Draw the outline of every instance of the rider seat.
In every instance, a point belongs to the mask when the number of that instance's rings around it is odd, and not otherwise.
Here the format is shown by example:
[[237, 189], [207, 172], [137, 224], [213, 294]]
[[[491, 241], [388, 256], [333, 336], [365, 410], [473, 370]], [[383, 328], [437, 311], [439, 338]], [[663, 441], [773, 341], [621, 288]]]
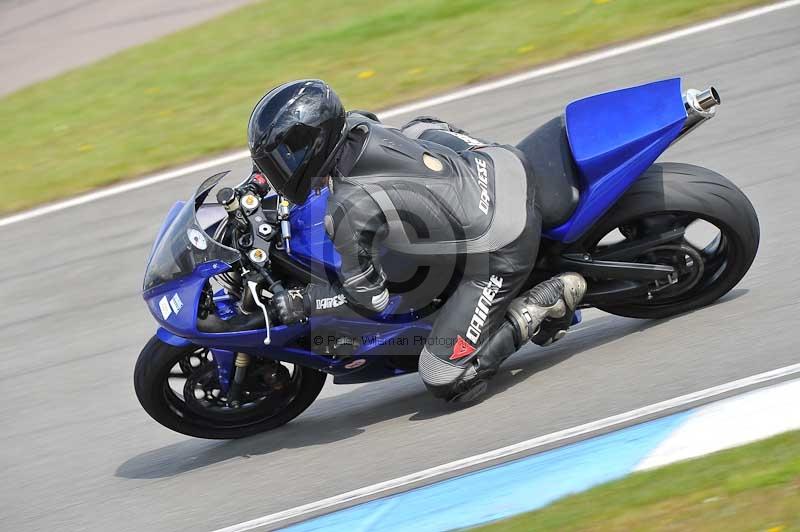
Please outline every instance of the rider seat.
[[556, 227], [567, 221], [576, 209], [579, 199], [579, 173], [573, 157], [567, 136], [563, 117], [557, 117], [542, 125], [515, 146], [524, 156], [533, 174], [536, 192], [536, 202], [542, 215], [542, 225], [544, 229]]

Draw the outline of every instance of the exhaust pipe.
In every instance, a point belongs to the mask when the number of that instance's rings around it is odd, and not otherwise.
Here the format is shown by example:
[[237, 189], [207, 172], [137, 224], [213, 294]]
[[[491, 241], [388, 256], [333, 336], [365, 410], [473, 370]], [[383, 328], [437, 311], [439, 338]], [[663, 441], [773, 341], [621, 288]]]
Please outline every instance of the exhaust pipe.
[[721, 104], [721, 100], [719, 94], [713, 86], [701, 91], [694, 89], [687, 90], [684, 99], [685, 106], [689, 112], [693, 111], [698, 113], [713, 114], [715, 107]]
[[676, 142], [701, 124], [714, 116], [716, 111], [716, 107], [721, 104], [721, 99], [717, 90], [712, 86], [704, 90], [688, 89], [683, 97], [684, 106], [687, 114], [687, 118], [681, 131], [674, 142]]

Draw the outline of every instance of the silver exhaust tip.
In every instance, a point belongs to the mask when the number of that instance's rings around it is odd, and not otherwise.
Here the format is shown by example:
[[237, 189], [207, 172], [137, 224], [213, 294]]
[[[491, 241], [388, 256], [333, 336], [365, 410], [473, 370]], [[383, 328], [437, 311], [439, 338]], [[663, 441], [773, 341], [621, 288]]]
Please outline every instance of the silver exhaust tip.
[[705, 90], [689, 89], [684, 94], [683, 99], [687, 117], [682, 129], [676, 138], [673, 143], [678, 141], [701, 124], [715, 116], [716, 109], [721, 103], [721, 99], [717, 90], [712, 85]]
[[705, 90], [698, 93], [696, 97], [697, 104], [704, 110], [708, 110], [716, 106], [721, 104], [721, 99], [718, 92], [715, 87], [711, 86]]
[[716, 106], [721, 105], [721, 99], [717, 90], [712, 86], [702, 91], [691, 89], [687, 89], [684, 99], [686, 108], [688, 113], [696, 112], [703, 116], [709, 117], [713, 115]]

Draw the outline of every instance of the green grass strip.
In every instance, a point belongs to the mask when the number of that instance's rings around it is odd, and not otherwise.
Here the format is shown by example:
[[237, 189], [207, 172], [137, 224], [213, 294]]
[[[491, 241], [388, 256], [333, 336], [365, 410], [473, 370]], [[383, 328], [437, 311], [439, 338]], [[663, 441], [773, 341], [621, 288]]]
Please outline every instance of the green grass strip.
[[252, 106], [267, 89], [290, 78], [318, 77], [329, 81], [349, 105], [372, 110], [605, 45], [682, 25], [756, 3], [760, 0], [564, 0], [382, 0], [271, 0], [249, 6], [220, 18], [115, 55], [93, 65], [70, 72], [0, 99], [0, 212], [8, 212], [80, 192], [154, 170], [245, 145], [247, 120]]
[[485, 532], [518, 532], [536, 530], [589, 530], [596, 531], [645, 530], [684, 531], [688, 530], [717, 531], [765, 531], [774, 532], [800, 530], [800, 431], [784, 434], [756, 443], [631, 476], [561, 500], [543, 509], [481, 528]]

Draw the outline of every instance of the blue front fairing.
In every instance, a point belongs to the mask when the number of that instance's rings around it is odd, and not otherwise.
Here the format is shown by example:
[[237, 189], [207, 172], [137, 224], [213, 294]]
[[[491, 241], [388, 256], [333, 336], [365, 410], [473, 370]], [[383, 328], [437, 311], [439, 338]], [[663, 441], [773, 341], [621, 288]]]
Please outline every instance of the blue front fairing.
[[[223, 332], [207, 332], [199, 317], [200, 302], [211, 278], [228, 271], [240, 258], [238, 252], [215, 241], [209, 231], [215, 228], [214, 216], [204, 222], [199, 221], [196, 215], [215, 207], [203, 204], [203, 199], [224, 174], [217, 174], [203, 183], [190, 201], [175, 203], [158, 234], [149, 260], [143, 297], [151, 313], [160, 326], [157, 335], [165, 343], [178, 347], [194, 344], [211, 348], [219, 370], [220, 384], [223, 390], [227, 388], [235, 353], [242, 352], [320, 369], [343, 378], [342, 382], [357, 382], [387, 377], [408, 371], [386, 363], [382, 357], [418, 353], [422, 346], [413, 343], [426, 339], [431, 324], [413, 315], [393, 316], [399, 302], [399, 297], [393, 297], [385, 315], [344, 319], [331, 315], [314, 317], [303, 325], [274, 325], [270, 327], [271, 343], [265, 346], [267, 331], [263, 326], [239, 326]], [[291, 222], [294, 231], [292, 259], [302, 264], [337, 269], [341, 261], [324, 229], [324, 216], [328, 191], [316, 196], [312, 195], [306, 204], [293, 208]], [[348, 356], [322, 356], [305, 346], [314, 338], [332, 334], [357, 340], [358, 347]], [[222, 289], [213, 294], [217, 316], [221, 322], [234, 323], [234, 317], [243, 318], [238, 307]], [[156, 276], [153, 271], [165, 274]]]
[[[190, 275], [167, 283], [145, 292], [143, 296], [151, 313], [160, 325], [159, 338], [170, 345], [181, 346], [192, 344], [212, 348], [219, 367], [220, 384], [223, 390], [227, 390], [229, 376], [233, 369], [233, 353], [241, 352], [319, 369], [337, 376], [337, 382], [360, 382], [393, 376], [407, 371], [386, 363], [382, 357], [412, 355], [420, 351], [430, 330], [430, 322], [410, 316], [406, 324], [379, 317], [354, 317], [343, 319], [334, 315], [313, 316], [306, 324], [274, 325], [270, 326], [271, 344], [264, 345], [267, 332], [264, 327], [251, 330], [210, 333], [199, 330], [198, 310], [203, 288], [211, 277], [225, 271], [227, 264], [211, 262], [201, 265]], [[350, 356], [342, 358], [319, 355], [302, 345], [318, 347], [329, 340], [328, 335], [353, 339], [359, 344]], [[355, 360], [363, 361], [358, 367], [351, 363]], [[390, 306], [396, 306], [398, 299], [394, 297]]]
[[565, 110], [566, 126], [570, 147], [582, 180], [580, 200], [576, 210], [567, 222], [544, 233], [547, 238], [568, 243], [575, 241], [597, 221], [678, 136], [687, 117], [683, 102], [679, 78], [675, 78], [593, 96], [570, 103]]

